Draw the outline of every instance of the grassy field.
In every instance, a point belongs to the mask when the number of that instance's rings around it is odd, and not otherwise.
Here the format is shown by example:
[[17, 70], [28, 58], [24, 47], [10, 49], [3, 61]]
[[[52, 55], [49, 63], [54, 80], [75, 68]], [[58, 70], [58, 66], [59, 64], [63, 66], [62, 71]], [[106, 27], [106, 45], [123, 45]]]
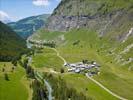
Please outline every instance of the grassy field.
[[[50, 32], [46, 30], [42, 29], [41, 29], [37, 31], [37, 34], [34, 34], [32, 37], [33, 41], [34, 39], [37, 40], [43, 40], [45, 36], [46, 41], [47, 40], [54, 39], [58, 37], [58, 36], [63, 34], [63, 32]], [[42, 34], [43, 33], [45, 34]], [[48, 33], [50, 34], [47, 34]]]
[[[116, 98], [111, 95], [104, 90], [88, 79], [87, 80], [86, 76], [78, 74], [62, 74], [62, 76], [65, 80], [70, 88], [74, 88], [72, 87], [77, 88], [75, 89], [79, 92], [81, 92], [85, 93], [86, 96], [91, 96], [93, 99], [106, 100], [105, 98], [108, 98], [108, 100], [116, 100]], [[56, 59], [52, 59], [51, 57], [52, 54], [52, 56], [54, 55], [55, 57], [56, 53], [56, 51], [55, 53], [52, 49], [46, 48], [44, 48], [43, 53], [36, 54], [33, 58], [33, 66], [36, 66], [36, 68], [39, 68], [43, 70], [48, 70], [43, 68], [50, 68], [57, 69], [57, 71], [60, 69], [63, 63], [61, 59], [61, 62], [58, 62], [58, 59], [60, 59], [57, 55], [57, 58]], [[51, 58], [50, 61], [48, 58]], [[72, 58], [71, 55], [70, 57]], [[67, 59], [69, 59], [68, 57]], [[78, 81], [77, 79], [78, 77]], [[75, 83], [76, 81], [76, 85]], [[87, 92], [86, 90], [87, 88]], [[43, 66], [45, 67], [42, 67]]]
[[[11, 72], [12, 70], [13, 65], [10, 63], [6, 62], [2, 63], [4, 62], [0, 62], [0, 100], [28, 100], [28, 96], [29, 96], [27, 88], [26, 89], [25, 85], [29, 86], [27, 79], [24, 76], [26, 75], [24, 69], [22, 67], [18, 66], [17, 66], [13, 72]], [[7, 73], [9, 78], [9, 81], [5, 80], [4, 73]], [[2, 72], [2, 69], [4, 65], [5, 64], [5, 70], [6, 71]]]
[[94, 83], [88, 79], [87, 80], [86, 76], [78, 74], [64, 74], [63, 77], [67, 83], [68, 87], [73, 88], [75, 88], [79, 93], [81, 92], [85, 94], [87, 96], [89, 96], [93, 98], [91, 99], [98, 100], [108, 100], [106, 99], [111, 100], [118, 100], [110, 94], [108, 93], [100, 87], [98, 86]]
[[[108, 61], [112, 61], [112, 59], [109, 60], [109, 58], [107, 59], [103, 57], [102, 57], [95, 52], [95, 51], [88, 48], [87, 50], [87, 48], [81, 49], [75, 47], [71, 48], [62, 48], [57, 50], [60, 50], [61, 55], [69, 62], [73, 63], [74, 62], [78, 62], [83, 60], [84, 59], [93, 60], [97, 62], [101, 65], [101, 74], [97, 76], [93, 77], [109, 89], [115, 93], [119, 95], [129, 99], [130, 100], [132, 100], [133, 99], [132, 95], [133, 95], [132, 91], [133, 91], [132, 85], [133, 83], [133, 76], [132, 72], [130, 72], [124, 68], [123, 68], [118, 65], [114, 63], [113, 64]], [[84, 81], [86, 81], [85, 79]], [[77, 82], [76, 83], [77, 85]]]
[[42, 51], [42, 53], [36, 53], [34, 57], [33, 55], [33, 60], [32, 65], [36, 68], [45, 68], [43, 67], [48, 68], [52, 68], [57, 71], [60, 71], [61, 67], [62, 69], [63, 62], [57, 55], [55, 51], [49, 48], [44, 48]]
[[[109, 89], [115, 93], [128, 99], [131, 100], [133, 99], [133, 92], [132, 94], [133, 88], [132, 89], [133, 80], [133, 76], [132, 71], [128, 71], [128, 65], [122, 66], [115, 61], [115, 56], [107, 56], [108, 52], [115, 46], [115, 41], [113, 41], [111, 42], [103, 38], [104, 39], [97, 38], [97, 35], [96, 37], [95, 32], [88, 32], [84, 30], [79, 30], [78, 32], [74, 31], [72, 31], [66, 34], [66, 38], [67, 44], [64, 46], [59, 47], [58, 50], [62, 56], [67, 60], [65, 61], [72, 63], [81, 61], [84, 59], [85, 59], [98, 62], [101, 66], [101, 74], [98, 76], [93, 77]], [[122, 47], [125, 48], [121, 45], [117, 47], [119, 47], [117, 52], [115, 50], [115, 53], [117, 53], [121, 51], [123, 50]], [[126, 48], [126, 45], [130, 44], [132, 40], [130, 39], [124, 44]], [[76, 44], [78, 45], [73, 45], [73, 44], [75, 41], [76, 40], [80, 40], [80, 43]], [[131, 49], [128, 54], [124, 54], [129, 56], [127, 57], [132, 57]], [[82, 35], [83, 34], [85, 35]]]
[[[73, 30], [64, 34], [64, 40], [62, 43], [62, 45], [58, 45], [57, 49], [62, 57], [64, 57], [68, 63], [72, 63], [81, 61], [85, 59], [93, 61], [95, 61], [101, 65], [100, 72], [101, 72], [100, 75], [94, 76], [94, 78], [110, 90], [118, 95], [128, 99], [131, 100], [133, 99], [133, 86], [132, 88], [133, 80], [133, 72], [128, 70], [129, 66], [129, 64], [123, 66], [115, 61], [116, 56], [108, 54], [114, 49], [113, 53], [119, 54], [126, 46], [132, 43], [132, 38], [129, 38], [125, 43], [120, 45], [120, 44], [115, 41], [112, 41], [108, 38], [110, 37], [102, 38], [98, 38], [95, 32], [93, 31], [89, 31], [81, 29], [82, 30]], [[84, 92], [81, 87], [85, 85], [84, 89], [87, 85], [91, 84], [96, 88], [98, 87], [97, 86], [94, 82], [93, 85], [92, 82], [84, 77], [79, 75], [79, 80], [77, 80], [76, 75], [72, 75], [66, 74], [64, 77], [65, 80], [66, 78], [66, 82], [77, 89], [77, 91], [81, 91]], [[95, 91], [91, 90], [92, 89], [90, 85], [90, 94], [91, 95], [95, 97], [93, 98], [99, 98], [105, 100], [103, 99], [111, 98], [112, 100], [111, 96], [105, 94], [101, 95], [101, 98], [100, 97], [97, 93], [97, 91]], [[131, 49], [127, 54], [124, 54], [124, 59], [126, 59], [133, 56], [132, 51]], [[57, 40], [59, 36], [57, 36], [54, 38], [55, 41], [59, 41], [61, 40]], [[105, 91], [101, 89], [101, 90], [97, 90], [100, 91]], [[54, 60], [55, 63], [58, 60]], [[89, 92], [86, 93], [89, 95]], [[52, 37], [51, 40], [53, 40], [53, 39]], [[84, 83], [83, 85], [81, 84]], [[99, 89], [100, 89], [100, 87], [98, 88]], [[50, 39], [50, 35], [49, 38]]]

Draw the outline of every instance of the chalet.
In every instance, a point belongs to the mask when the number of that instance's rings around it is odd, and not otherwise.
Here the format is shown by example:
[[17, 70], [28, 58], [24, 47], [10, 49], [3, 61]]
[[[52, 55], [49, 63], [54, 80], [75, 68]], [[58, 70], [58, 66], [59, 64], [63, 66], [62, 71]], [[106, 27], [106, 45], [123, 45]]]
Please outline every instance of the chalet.
[[71, 67], [76, 67], [78, 65], [74, 64], [70, 64]]
[[80, 73], [81, 70], [80, 69], [76, 69], [75, 72], [76, 73]]

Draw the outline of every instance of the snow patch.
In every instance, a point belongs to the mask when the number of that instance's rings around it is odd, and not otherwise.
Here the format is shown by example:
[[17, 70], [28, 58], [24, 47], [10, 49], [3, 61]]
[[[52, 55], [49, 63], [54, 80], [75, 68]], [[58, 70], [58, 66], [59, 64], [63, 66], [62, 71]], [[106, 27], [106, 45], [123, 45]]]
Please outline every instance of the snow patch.
[[131, 28], [126, 36], [122, 42], [124, 43], [133, 32], [133, 28]]

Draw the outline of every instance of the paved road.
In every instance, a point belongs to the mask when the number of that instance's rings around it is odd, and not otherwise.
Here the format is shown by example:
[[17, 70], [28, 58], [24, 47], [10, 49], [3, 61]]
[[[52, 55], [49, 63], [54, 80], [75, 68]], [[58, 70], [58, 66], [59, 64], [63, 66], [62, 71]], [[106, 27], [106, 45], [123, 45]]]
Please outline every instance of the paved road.
[[100, 83], [91, 77], [87, 74], [86, 73], [86, 77], [93, 81], [95, 83], [106, 91], [115, 97], [121, 100], [127, 100], [127, 99], [120, 96], [114, 93], [108, 89]]

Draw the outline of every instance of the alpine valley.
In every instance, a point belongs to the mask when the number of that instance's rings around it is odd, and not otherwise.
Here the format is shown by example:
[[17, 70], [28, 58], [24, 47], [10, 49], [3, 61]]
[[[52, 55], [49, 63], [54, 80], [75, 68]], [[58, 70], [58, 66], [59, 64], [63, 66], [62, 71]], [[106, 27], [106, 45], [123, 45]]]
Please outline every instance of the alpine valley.
[[61, 0], [59, 4], [50, 15], [46, 14], [26, 18], [16, 22], [9, 23], [6, 25], [0, 22], [0, 86], [0, 100], [133, 100], [133, 32], [133, 0]]

